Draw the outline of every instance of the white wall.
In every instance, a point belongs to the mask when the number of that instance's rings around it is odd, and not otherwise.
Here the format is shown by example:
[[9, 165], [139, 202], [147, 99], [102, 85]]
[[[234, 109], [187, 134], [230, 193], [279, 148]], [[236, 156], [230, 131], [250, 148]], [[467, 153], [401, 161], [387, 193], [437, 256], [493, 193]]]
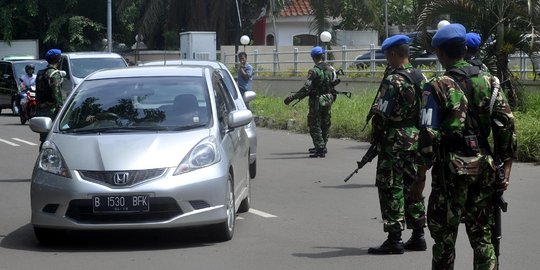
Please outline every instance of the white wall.
[[[306, 34], [314, 34], [310, 32], [310, 23], [313, 19], [313, 17], [307, 16], [298, 16], [294, 17], [276, 17], [276, 30], [278, 34], [277, 38], [277, 42], [278, 46], [293, 46], [293, 37], [297, 35]], [[270, 16], [266, 24], [266, 35], [274, 34], [274, 30], [272, 20]]]

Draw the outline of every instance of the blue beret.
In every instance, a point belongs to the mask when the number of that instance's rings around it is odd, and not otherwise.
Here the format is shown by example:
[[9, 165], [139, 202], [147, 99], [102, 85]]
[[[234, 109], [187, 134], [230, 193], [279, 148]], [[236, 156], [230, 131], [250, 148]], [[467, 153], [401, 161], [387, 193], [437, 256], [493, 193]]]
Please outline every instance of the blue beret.
[[312, 57], [324, 54], [324, 52], [325, 52], [323, 48], [319, 46], [317, 46], [313, 48], [312, 47], [311, 54]]
[[477, 49], [479, 46], [481, 42], [481, 38], [480, 38], [479, 34], [472, 32], [466, 34], [466, 46], [469, 48], [473, 49]]
[[405, 44], [409, 44], [411, 41], [411, 40], [408, 36], [404, 35], [394, 35], [384, 40], [384, 41], [381, 48], [383, 52], [387, 51], [385, 50], [391, 47]]
[[432, 47], [437, 48], [441, 46], [441, 45], [450, 41], [465, 41], [466, 34], [466, 30], [464, 26], [460, 24], [450, 24], [445, 26], [437, 31], [433, 37], [431, 44]]
[[57, 49], [49, 49], [51, 50], [47, 51], [44, 57], [46, 59], [47, 59], [52, 56], [57, 55], [61, 55], [61, 50]]

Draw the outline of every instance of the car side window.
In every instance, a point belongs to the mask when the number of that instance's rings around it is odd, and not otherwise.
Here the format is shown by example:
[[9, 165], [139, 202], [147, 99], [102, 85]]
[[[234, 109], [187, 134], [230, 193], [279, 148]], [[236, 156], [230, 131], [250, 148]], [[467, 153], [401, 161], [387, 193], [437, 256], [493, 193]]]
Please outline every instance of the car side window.
[[213, 76], [212, 80], [214, 92], [216, 99], [216, 106], [217, 114], [220, 130], [221, 135], [223, 136], [228, 128], [228, 117], [229, 113], [235, 109], [235, 105], [222, 80], [219, 76]]
[[69, 60], [68, 62], [67, 57], [62, 57], [61, 69], [60, 67], [60, 69], [66, 72], [66, 78], [64, 79], [68, 79], [70, 78], [69, 75], [70, 71], [69, 73]]

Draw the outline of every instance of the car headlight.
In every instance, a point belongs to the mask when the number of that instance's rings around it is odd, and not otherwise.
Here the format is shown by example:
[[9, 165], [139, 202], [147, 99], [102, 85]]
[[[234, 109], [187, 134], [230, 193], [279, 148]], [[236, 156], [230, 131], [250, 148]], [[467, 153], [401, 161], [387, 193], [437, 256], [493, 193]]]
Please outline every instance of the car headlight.
[[42, 147], [42, 150], [39, 155], [39, 161], [38, 159], [39, 168], [50, 173], [56, 174], [64, 177], [71, 178], [71, 175], [62, 156], [59, 151], [55, 144], [49, 141], [45, 141]]
[[213, 136], [211, 136], [206, 138], [201, 141], [189, 152], [176, 169], [173, 175], [177, 175], [189, 172], [198, 169], [206, 167], [218, 163], [221, 159], [219, 152], [217, 148], [216, 138]]

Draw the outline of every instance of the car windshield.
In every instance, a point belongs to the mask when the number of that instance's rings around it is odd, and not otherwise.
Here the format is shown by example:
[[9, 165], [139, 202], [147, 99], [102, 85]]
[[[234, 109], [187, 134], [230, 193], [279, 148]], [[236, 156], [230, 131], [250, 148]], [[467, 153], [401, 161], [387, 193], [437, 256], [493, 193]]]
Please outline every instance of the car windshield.
[[91, 73], [100, 69], [109, 68], [126, 67], [126, 63], [120, 58], [101, 58], [95, 57], [93, 58], [76, 58], [71, 60], [72, 66], [71, 68], [74, 76], [80, 78], [84, 78]]
[[37, 74], [38, 71], [43, 69], [47, 67], [47, 62], [45, 61], [34, 61], [30, 62], [24, 61], [26, 62], [17, 62], [13, 63], [15, 75], [17, 79], [19, 78], [26, 73], [25, 70], [25, 66], [31, 64], [35, 66], [34, 74]]
[[160, 130], [166, 130], [170, 131], [191, 129], [209, 125], [211, 113], [208, 91], [203, 77], [189, 77], [142, 77], [120, 78], [87, 81], [83, 82], [69, 102], [67, 109], [61, 117], [60, 126], [60, 132], [69, 133], [131, 132], [145, 130], [151, 131]]

